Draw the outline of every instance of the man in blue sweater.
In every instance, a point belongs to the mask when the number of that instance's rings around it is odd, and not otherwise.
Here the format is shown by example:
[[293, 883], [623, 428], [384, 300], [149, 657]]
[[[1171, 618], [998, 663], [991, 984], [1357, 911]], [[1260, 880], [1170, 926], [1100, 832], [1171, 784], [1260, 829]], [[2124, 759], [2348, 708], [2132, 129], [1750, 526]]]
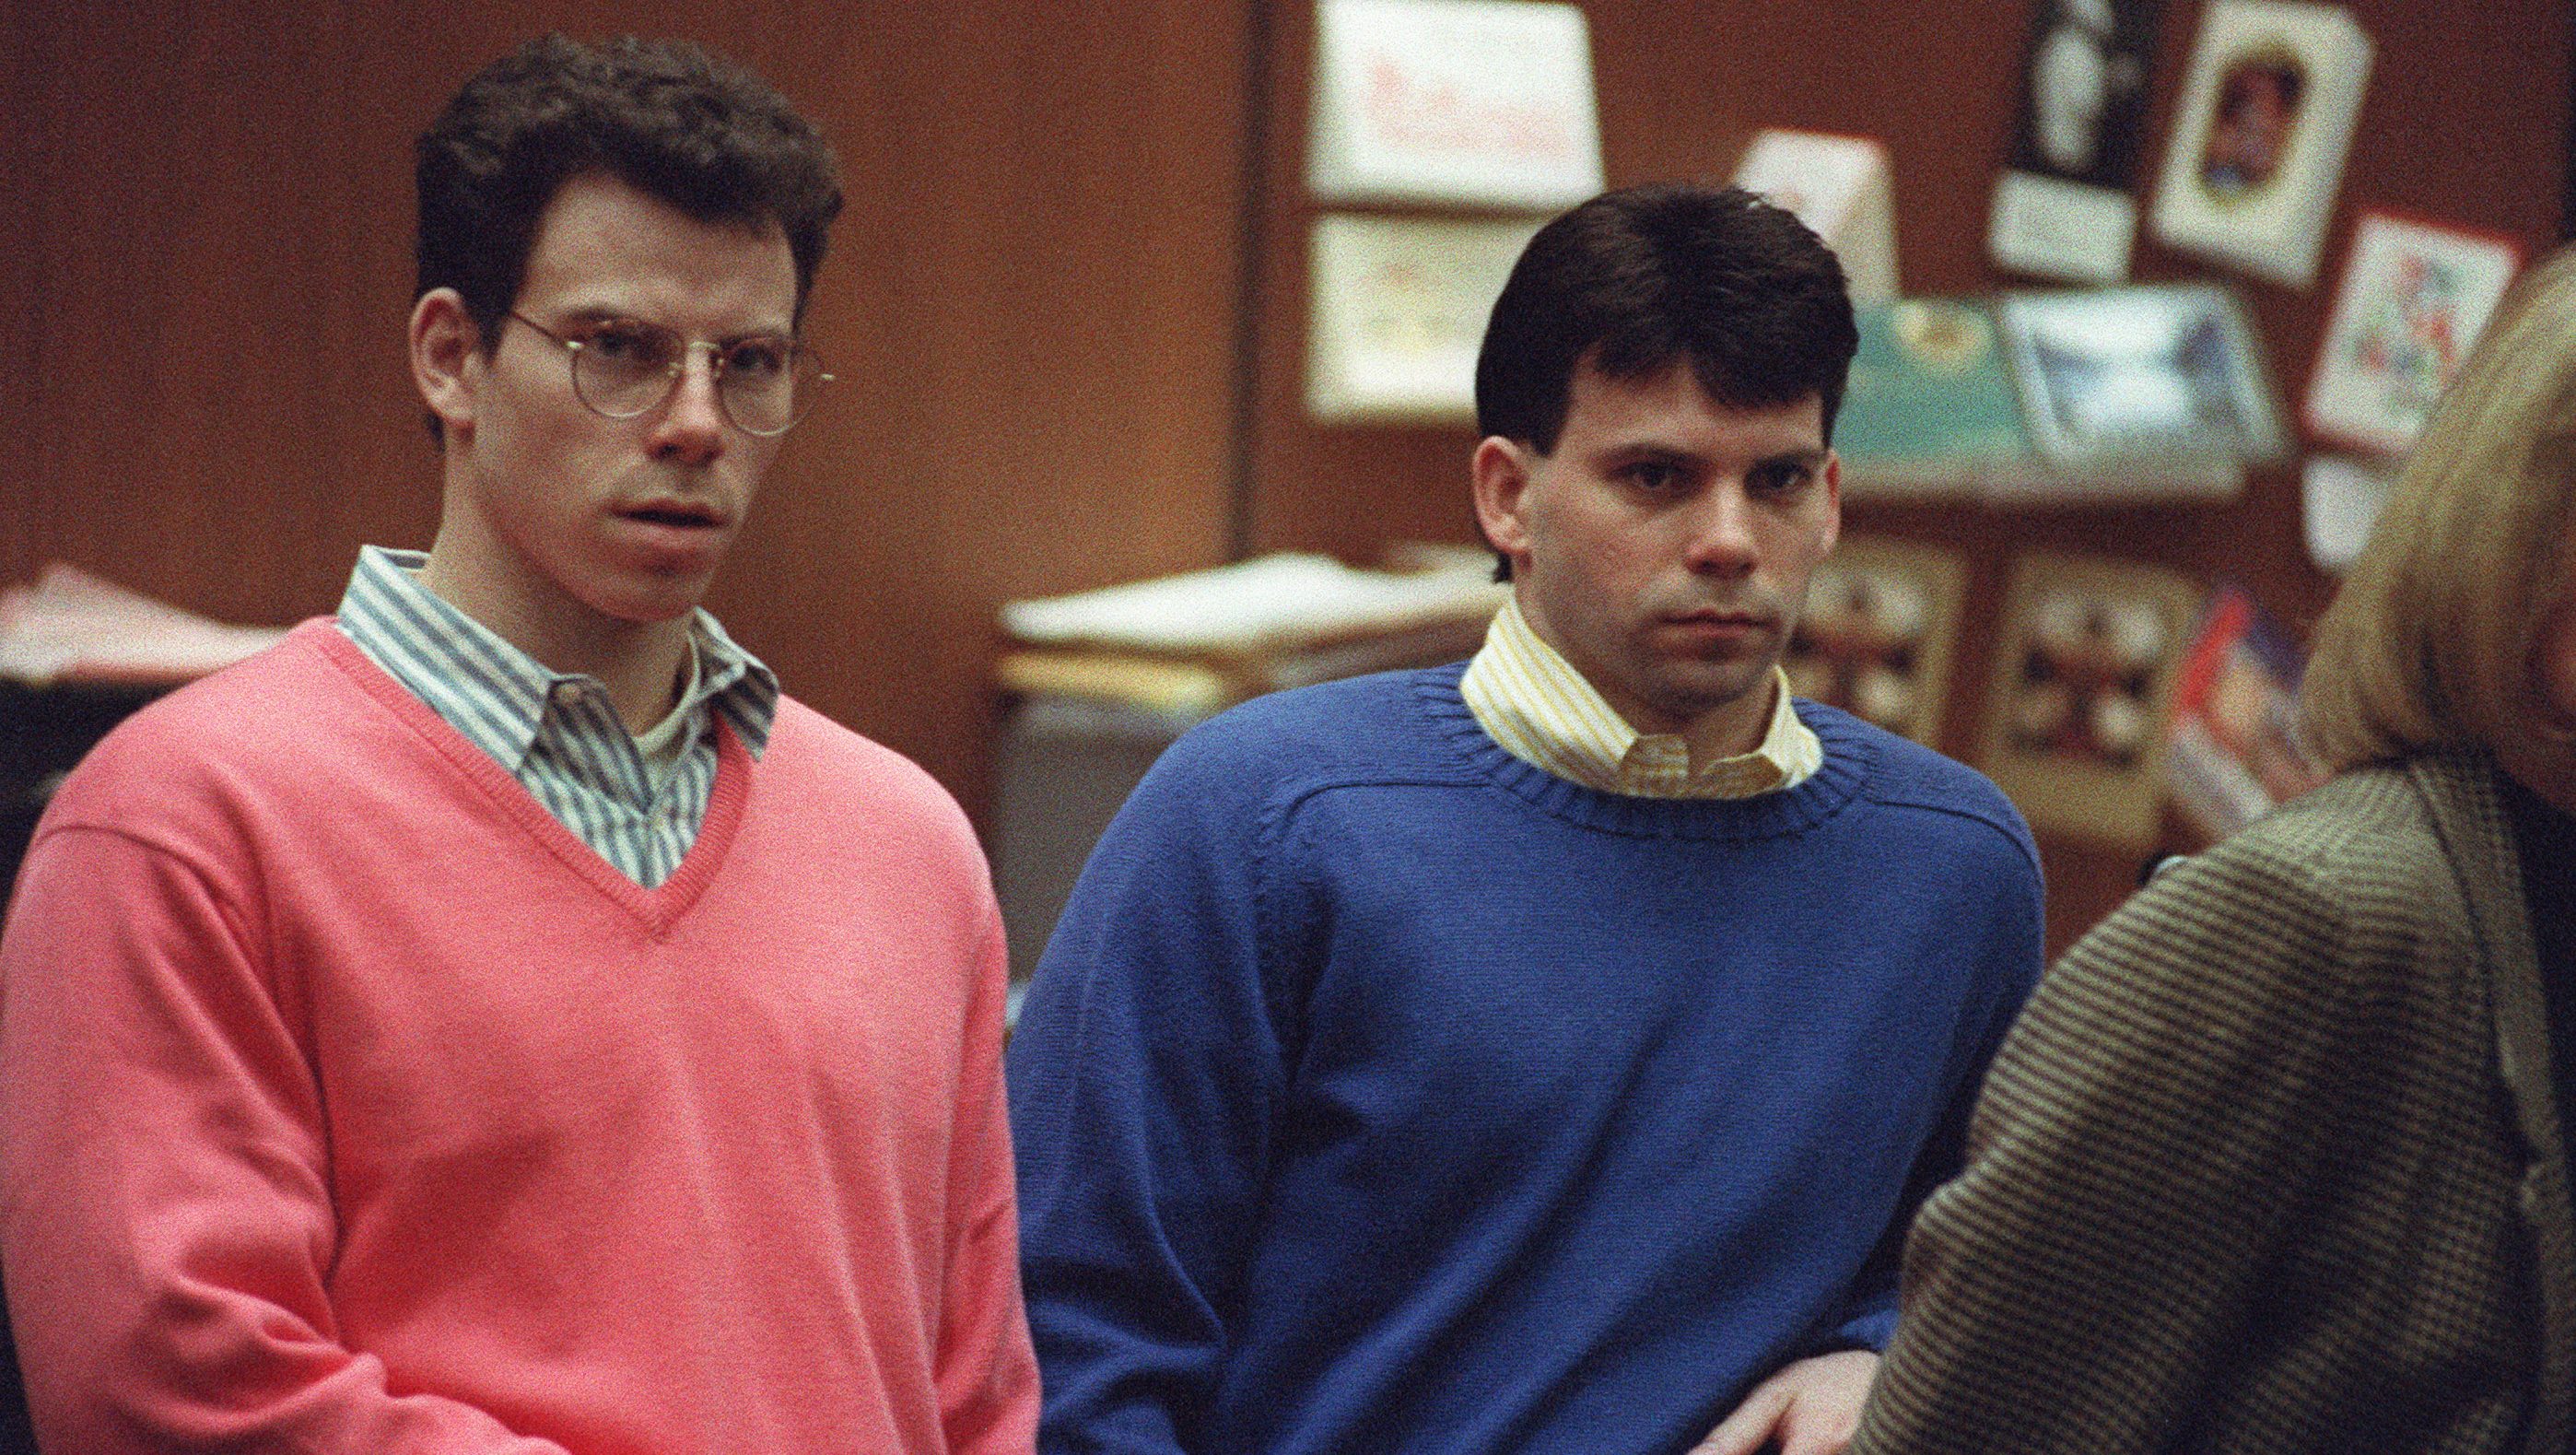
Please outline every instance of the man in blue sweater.
[[1856, 339], [1840, 267], [1795, 219], [1738, 191], [1663, 186], [1602, 196], [1537, 235], [1496, 303], [1478, 367], [1474, 507], [1515, 591], [1473, 662], [1268, 696], [1202, 725], [1160, 760], [1097, 847], [1041, 965], [1009, 1061], [1026, 1291], [1045, 1386], [1041, 1448], [1051, 1452], [1577, 1452], [1838, 1451], [1894, 1323], [1895, 1253], [1916, 1202], [1951, 1169], [1978, 1076], [2041, 965], [2040, 871], [2020, 817], [1978, 774], [1837, 711], [1791, 700], [1779, 664], [1812, 571], [1837, 538], [1840, 483], [1828, 436]]

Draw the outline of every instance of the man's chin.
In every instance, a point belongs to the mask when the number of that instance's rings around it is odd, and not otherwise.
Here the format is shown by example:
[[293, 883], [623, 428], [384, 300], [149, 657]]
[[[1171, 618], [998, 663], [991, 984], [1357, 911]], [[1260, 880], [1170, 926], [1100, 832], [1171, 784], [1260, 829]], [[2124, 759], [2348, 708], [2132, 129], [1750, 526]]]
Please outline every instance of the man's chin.
[[1699, 664], [1667, 674], [1651, 701], [1665, 717], [1679, 723], [1697, 723], [1719, 714], [1769, 710], [1776, 659], [1768, 656], [1755, 660], [1718, 666]]
[[695, 576], [684, 579], [661, 579], [644, 583], [616, 582], [589, 594], [587, 604], [602, 616], [643, 630], [684, 620], [693, 614], [705, 595], [708, 582]]

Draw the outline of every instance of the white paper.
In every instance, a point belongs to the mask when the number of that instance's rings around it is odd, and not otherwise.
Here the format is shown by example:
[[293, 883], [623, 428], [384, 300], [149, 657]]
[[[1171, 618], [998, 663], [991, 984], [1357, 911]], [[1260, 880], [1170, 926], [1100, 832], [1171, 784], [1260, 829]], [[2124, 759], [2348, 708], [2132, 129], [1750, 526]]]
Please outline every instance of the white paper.
[[1990, 216], [1989, 253], [1999, 265], [2025, 274], [2080, 283], [2106, 284], [2123, 281], [2129, 274], [2137, 207], [2129, 194], [2026, 172], [2008, 171], [1999, 179]]
[[1793, 213], [1834, 250], [1844, 269], [1854, 305], [1892, 302], [1899, 295], [1894, 211], [1887, 150], [1875, 138], [1775, 129], [1759, 132], [1735, 170], [1734, 183]]
[[999, 612], [1004, 630], [1022, 642], [1043, 645], [1082, 644], [1161, 653], [1246, 653], [1293, 644], [1399, 629], [1440, 619], [1491, 615], [1510, 589], [1490, 580], [1490, 564], [1410, 575], [1358, 569], [1317, 554], [1278, 553], [1222, 567], [1055, 598], [1009, 602]]
[[2358, 557], [2386, 501], [2393, 480], [2390, 475], [2348, 458], [2321, 455], [2308, 458], [2303, 477], [2303, 510], [2306, 545], [2312, 560], [2322, 569], [2341, 574]]
[[1317, 200], [1422, 202], [1554, 211], [1599, 194], [1604, 185], [1587, 24], [1578, 6], [1532, 0], [1322, 0], [1318, 7], [1307, 186]]
[[65, 564], [50, 564], [34, 585], [0, 590], [0, 675], [40, 686], [65, 676], [182, 681], [216, 670], [276, 643], [283, 630], [225, 625], [136, 593]]
[[1509, 272], [1539, 225], [1534, 221], [1471, 221], [1329, 215], [1316, 219], [1310, 252], [1307, 406], [1318, 421], [1470, 422], [1474, 416], [1474, 373], [1484, 330]]

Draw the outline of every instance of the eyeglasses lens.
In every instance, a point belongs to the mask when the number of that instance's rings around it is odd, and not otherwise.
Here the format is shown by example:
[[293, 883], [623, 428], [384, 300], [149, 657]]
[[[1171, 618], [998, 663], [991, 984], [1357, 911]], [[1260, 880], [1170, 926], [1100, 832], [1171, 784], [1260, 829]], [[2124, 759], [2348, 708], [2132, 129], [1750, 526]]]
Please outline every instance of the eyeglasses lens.
[[[594, 410], [613, 417], [634, 417], [657, 406], [681, 376], [688, 346], [678, 335], [658, 328], [623, 326], [594, 333], [573, 355], [574, 384], [582, 400]], [[802, 417], [823, 377], [818, 355], [787, 340], [763, 337], [737, 341], [714, 355], [719, 399], [729, 418], [747, 432], [764, 435], [782, 433]]]

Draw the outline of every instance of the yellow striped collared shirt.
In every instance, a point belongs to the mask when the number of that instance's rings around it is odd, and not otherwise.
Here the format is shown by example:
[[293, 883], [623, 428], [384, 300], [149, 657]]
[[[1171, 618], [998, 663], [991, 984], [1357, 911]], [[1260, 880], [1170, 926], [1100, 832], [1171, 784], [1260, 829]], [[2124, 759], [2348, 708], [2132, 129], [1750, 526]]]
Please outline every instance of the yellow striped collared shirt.
[[1734, 799], [1795, 787], [1822, 767], [1823, 747], [1815, 734], [1793, 713], [1786, 673], [1776, 668], [1774, 706], [1765, 738], [1752, 752], [1708, 761], [1692, 772], [1685, 740], [1677, 734], [1639, 734], [1563, 655], [1539, 637], [1512, 601], [1505, 602], [1460, 684], [1461, 694], [1480, 726], [1511, 755], [1558, 777], [1610, 794], [1669, 799]]

